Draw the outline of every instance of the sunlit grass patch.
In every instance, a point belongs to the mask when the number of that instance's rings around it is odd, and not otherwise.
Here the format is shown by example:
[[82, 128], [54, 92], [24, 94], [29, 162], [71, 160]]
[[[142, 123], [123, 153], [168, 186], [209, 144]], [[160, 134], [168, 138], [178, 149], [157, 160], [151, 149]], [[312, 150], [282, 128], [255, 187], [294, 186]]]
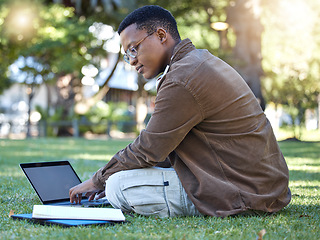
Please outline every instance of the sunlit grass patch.
[[228, 217], [223, 219], [214, 217], [183, 217], [162, 219], [153, 217], [144, 217], [136, 215], [126, 215], [128, 223], [111, 226], [99, 226], [81, 227], [66, 229], [57, 226], [53, 227], [43, 226], [22, 221], [14, 221], [7, 216], [12, 209], [15, 213], [31, 213], [33, 204], [41, 204], [19, 167], [19, 163], [25, 162], [51, 161], [68, 159], [82, 180], [89, 178], [95, 171], [101, 167], [118, 151], [125, 147], [131, 141], [125, 140], [92, 140], [69, 138], [45, 139], [15, 140], [0, 140], [0, 210], [1, 214], [0, 223], [0, 239], [118, 239], [193, 239], [256, 239], [260, 230], [265, 229], [266, 233], [262, 239], [319, 239], [320, 209], [320, 142], [306, 142], [284, 141], [280, 142], [280, 146], [287, 161], [290, 172], [290, 186], [292, 193], [292, 201], [288, 206], [275, 215], [258, 217]]

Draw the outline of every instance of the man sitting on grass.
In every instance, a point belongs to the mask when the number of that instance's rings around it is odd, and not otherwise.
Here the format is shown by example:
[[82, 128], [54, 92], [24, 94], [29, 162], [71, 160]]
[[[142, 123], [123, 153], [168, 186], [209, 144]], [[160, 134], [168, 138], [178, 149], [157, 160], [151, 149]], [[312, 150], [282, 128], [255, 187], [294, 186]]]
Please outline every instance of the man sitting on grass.
[[205, 50], [196, 49], [189, 39], [181, 40], [174, 17], [166, 10], [158, 6], [145, 6], [130, 13], [121, 23], [118, 30], [122, 45], [125, 51], [124, 60], [130, 64], [147, 79], [157, 78], [157, 94], [154, 112], [147, 126], [134, 141], [118, 153], [103, 167], [96, 172], [92, 178], [70, 189], [70, 202], [80, 203], [82, 194], [86, 193], [92, 199], [106, 195], [113, 207], [144, 215], [156, 215], [161, 217], [206, 215], [223, 217], [231, 215], [261, 212], [271, 213], [279, 211], [290, 202], [291, 196], [288, 186], [288, 168], [276, 140], [270, 124], [255, 97], [245, 82], [236, 71], [224, 62]]

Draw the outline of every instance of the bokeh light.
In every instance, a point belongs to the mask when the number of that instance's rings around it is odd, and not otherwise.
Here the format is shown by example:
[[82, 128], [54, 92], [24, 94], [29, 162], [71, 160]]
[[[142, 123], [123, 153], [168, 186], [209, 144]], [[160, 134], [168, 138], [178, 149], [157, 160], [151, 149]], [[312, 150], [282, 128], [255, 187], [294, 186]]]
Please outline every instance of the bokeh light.
[[37, 9], [37, 5], [30, 4], [26, 5], [26, 4], [22, 2], [18, 4], [16, 3], [12, 4], [9, 8], [9, 12], [4, 22], [5, 29], [5, 33], [11, 40], [16, 41], [26, 41], [32, 39], [36, 32], [39, 27], [39, 18]]

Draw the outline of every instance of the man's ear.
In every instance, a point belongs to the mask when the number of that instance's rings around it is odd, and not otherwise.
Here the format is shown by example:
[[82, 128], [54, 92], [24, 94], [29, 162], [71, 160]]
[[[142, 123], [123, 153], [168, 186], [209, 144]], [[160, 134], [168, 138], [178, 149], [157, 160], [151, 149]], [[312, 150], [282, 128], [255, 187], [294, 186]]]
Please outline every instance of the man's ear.
[[168, 34], [165, 29], [164, 29], [160, 27], [160, 28], [157, 29], [156, 33], [158, 38], [161, 42], [162, 43], [166, 42], [168, 37]]

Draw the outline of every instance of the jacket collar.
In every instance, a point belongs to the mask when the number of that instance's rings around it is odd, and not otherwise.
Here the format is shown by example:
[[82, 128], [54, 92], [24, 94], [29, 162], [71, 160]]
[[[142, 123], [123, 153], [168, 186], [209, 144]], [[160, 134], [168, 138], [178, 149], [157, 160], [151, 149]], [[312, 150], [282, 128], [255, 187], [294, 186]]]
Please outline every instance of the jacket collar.
[[196, 49], [194, 45], [192, 44], [191, 40], [187, 38], [187, 39], [182, 40], [180, 43], [178, 43], [174, 49], [173, 54], [171, 58], [171, 62], [170, 65], [175, 62], [180, 60], [181, 59], [187, 54], [193, 50], [195, 50]]
[[192, 44], [191, 40], [187, 38], [178, 43], [175, 47], [171, 59], [170, 63], [166, 68], [164, 72], [159, 74], [156, 78], [156, 88], [158, 92], [158, 90], [161, 84], [165, 78], [165, 76], [169, 70], [170, 66], [175, 62], [180, 60], [181, 59], [188, 53], [196, 49], [194, 45]]

